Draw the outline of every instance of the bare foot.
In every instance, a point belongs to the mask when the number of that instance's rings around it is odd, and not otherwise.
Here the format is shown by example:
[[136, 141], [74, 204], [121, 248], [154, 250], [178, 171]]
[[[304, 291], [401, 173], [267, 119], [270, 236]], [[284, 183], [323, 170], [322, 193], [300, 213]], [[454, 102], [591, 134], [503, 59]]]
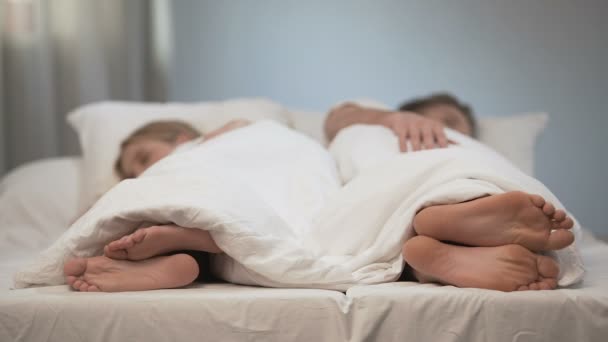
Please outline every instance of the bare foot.
[[490, 247], [511, 244], [518, 244], [532, 251], [558, 250], [571, 244], [574, 240], [574, 236], [569, 229], [573, 227], [573, 220], [562, 210], [556, 210], [554, 206], [538, 195], [533, 195], [517, 191], [502, 194], [489, 196], [458, 204], [432, 206], [422, 210], [415, 216], [414, 225], [416, 232], [420, 235], [428, 236], [438, 240], [454, 242], [467, 245]]
[[547, 290], [556, 288], [559, 266], [554, 260], [546, 256], [536, 254], [519, 245], [508, 245], [496, 247], [465, 247], [446, 244], [425, 236], [417, 236], [404, 243], [403, 254], [405, 260], [414, 270], [414, 274], [420, 282], [433, 282], [463, 287], [490, 289], [504, 291], [529, 290]]
[[109, 258], [121, 260], [141, 260], [179, 250], [193, 250], [204, 251], [212, 253], [217, 253], [221, 252], [207, 231], [197, 229], [185, 228], [173, 225], [165, 225], [161, 226], [154, 226], [146, 228], [141, 228], [129, 235], [123, 237], [106, 245], [104, 249], [104, 254]]
[[136, 262], [130, 261], [116, 260], [101, 256], [89, 258], [77, 258], [69, 260], [64, 266], [64, 274], [67, 282], [73, 289], [81, 291], [96, 292], [100, 291], [107, 292], [136, 291], [175, 288], [190, 284], [197, 278], [199, 271], [197, 263], [191, 256], [184, 254], [178, 254], [170, 256], [158, 257]]

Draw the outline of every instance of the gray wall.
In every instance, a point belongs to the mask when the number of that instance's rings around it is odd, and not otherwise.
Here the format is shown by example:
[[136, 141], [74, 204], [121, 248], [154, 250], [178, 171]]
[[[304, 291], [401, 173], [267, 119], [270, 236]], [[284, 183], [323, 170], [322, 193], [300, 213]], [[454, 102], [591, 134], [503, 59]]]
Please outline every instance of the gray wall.
[[363, 96], [375, 98], [394, 105], [407, 98], [437, 90], [449, 90], [473, 104], [479, 115], [505, 115], [526, 111], [544, 110], [550, 113], [551, 121], [538, 146], [536, 170], [539, 178], [555, 192], [584, 225], [607, 236], [608, 228], [605, 218], [608, 208], [608, 165], [606, 152], [608, 117], [607, 103], [608, 95], [608, 1], [598, 0], [523, 0], [409, 1], [397, 0], [321, 1], [249, 0], [217, 1], [180, 0], [172, 2], [175, 41], [174, 57], [169, 76], [170, 100], [205, 100], [244, 96], [267, 96], [288, 106], [322, 110], [343, 99]]
[[[5, 126], [4, 101], [4, 88], [2, 80], [4, 76], [3, 63], [3, 54], [4, 56], [3, 47], [3, 40], [2, 40], [4, 33], [4, 26], [0, 23], [0, 178], [6, 172], [7, 168], [5, 161], [6, 148], [5, 143], [3, 138], [6, 134]], [[4, 18], [4, 4], [0, 3], [0, 18]]]
[[[5, 150], [4, 139], [0, 139], [0, 178], [4, 174], [6, 170], [5, 159]], [[4, 106], [3, 101], [4, 101], [3, 96], [0, 96], [0, 133], [3, 137], [6, 134], [5, 129]], [[3, 72], [2, 67], [2, 53], [0, 53], [0, 76]], [[3, 94], [3, 84], [4, 83], [0, 82], [0, 94]]]

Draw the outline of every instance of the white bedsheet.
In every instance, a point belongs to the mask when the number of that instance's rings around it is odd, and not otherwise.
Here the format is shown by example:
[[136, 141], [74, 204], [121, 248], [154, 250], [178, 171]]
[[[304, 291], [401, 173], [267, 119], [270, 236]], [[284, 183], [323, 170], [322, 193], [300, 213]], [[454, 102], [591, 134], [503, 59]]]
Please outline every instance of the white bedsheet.
[[[330, 154], [313, 140], [272, 122], [262, 122], [228, 134], [187, 151], [165, 158], [136, 179], [124, 181], [109, 192], [85, 215], [32, 265], [16, 275], [16, 288], [39, 284], [55, 285], [63, 283], [62, 266], [67, 257], [99, 255], [104, 244], [132, 231], [146, 222], [173, 222], [181, 226], [208, 230], [225, 254], [215, 258], [216, 273], [230, 282], [268, 286], [344, 289], [354, 285], [383, 283], [397, 279], [403, 268], [401, 249], [404, 240], [413, 235], [412, 220], [417, 210], [432, 204], [456, 203], [485, 195], [520, 190], [537, 193], [561, 207], [556, 197], [539, 182], [521, 172], [489, 149], [477, 148], [473, 141], [457, 140], [462, 146], [420, 153], [398, 154], [368, 163], [370, 156], [375, 156], [375, 145], [360, 144], [380, 134], [395, 139], [390, 130], [379, 131], [373, 127], [357, 126], [341, 131], [332, 148], [344, 176], [346, 161], [354, 161], [354, 170], [346, 178], [353, 179], [342, 189]], [[574, 245], [557, 252], [560, 269], [559, 284], [566, 287], [582, 279], [583, 267]], [[386, 139], [373, 139], [381, 150]]]
[[197, 285], [182, 289], [120, 293], [82, 293], [69, 290], [68, 285], [0, 291], [0, 341], [121, 341], [134, 340], [155, 342], [160, 341], [314, 341], [506, 341], [576, 341], [605, 342], [608, 330], [608, 244], [593, 241], [580, 247], [589, 271], [584, 282], [573, 288], [553, 290], [506, 293], [494, 291], [402, 282], [376, 285], [351, 287], [346, 293], [324, 290], [258, 288], [228, 284]]

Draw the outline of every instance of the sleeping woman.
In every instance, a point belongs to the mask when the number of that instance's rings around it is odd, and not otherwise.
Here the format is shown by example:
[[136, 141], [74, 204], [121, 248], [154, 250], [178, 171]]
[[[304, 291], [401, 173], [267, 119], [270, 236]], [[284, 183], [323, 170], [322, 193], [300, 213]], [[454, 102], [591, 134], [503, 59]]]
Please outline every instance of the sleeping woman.
[[[173, 288], [187, 285], [196, 280], [203, 281], [211, 279], [209, 271], [209, 253], [222, 253], [207, 231], [180, 227], [175, 225], [159, 225], [139, 229], [135, 232], [105, 246], [103, 256], [71, 259], [64, 265], [64, 272], [68, 284], [75, 290], [113, 292]], [[188, 124], [177, 121], [159, 121], [148, 124], [135, 131], [121, 144], [120, 155], [115, 164], [115, 170], [121, 179], [136, 178], [152, 165], [172, 153], [178, 153], [193, 145], [203, 143], [223, 134], [250, 125], [249, 121], [242, 119], [234, 120], [204, 136]]]
[[[506, 291], [552, 289], [557, 286], [558, 266], [554, 260], [537, 252], [561, 249], [571, 244], [574, 238], [569, 230], [574, 224], [564, 211], [555, 207], [540, 196], [519, 192], [510, 192], [504, 194], [489, 196], [459, 204], [431, 206], [419, 211], [414, 218], [414, 228], [418, 235], [404, 243], [403, 255], [418, 281]], [[209, 254], [222, 252], [208, 232], [174, 225], [162, 225], [142, 228], [106, 245], [103, 256], [70, 259], [64, 266], [64, 274], [69, 285], [76, 290], [110, 292], [161, 289], [185, 286], [195, 281], [209, 279]], [[177, 153], [191, 144], [196, 144], [201, 135], [187, 125], [174, 123], [152, 123], [133, 133], [121, 146], [121, 153], [115, 168], [122, 178], [137, 177], [155, 162], [172, 153]], [[443, 126], [430, 118], [404, 116], [405, 124], [411, 119], [410, 131], [417, 129], [416, 134], [427, 137], [427, 125], [434, 125], [439, 133]], [[211, 136], [244, 126], [246, 122], [233, 122]], [[340, 119], [339, 115], [332, 114], [328, 120]], [[435, 136], [432, 141], [439, 143], [441, 137]]]

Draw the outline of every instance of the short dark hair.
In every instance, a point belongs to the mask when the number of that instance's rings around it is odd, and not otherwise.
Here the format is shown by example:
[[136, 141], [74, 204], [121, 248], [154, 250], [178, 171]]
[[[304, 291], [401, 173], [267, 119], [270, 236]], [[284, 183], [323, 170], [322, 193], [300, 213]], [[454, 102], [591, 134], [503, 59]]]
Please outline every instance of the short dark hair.
[[405, 102], [399, 107], [399, 111], [409, 111], [419, 113], [430, 107], [440, 105], [447, 105], [456, 107], [462, 112], [472, 128], [472, 136], [477, 137], [477, 123], [474, 117], [472, 109], [468, 104], [462, 102], [452, 95], [446, 92], [442, 92], [440, 93], [435, 93], [425, 97], [421, 97]]

